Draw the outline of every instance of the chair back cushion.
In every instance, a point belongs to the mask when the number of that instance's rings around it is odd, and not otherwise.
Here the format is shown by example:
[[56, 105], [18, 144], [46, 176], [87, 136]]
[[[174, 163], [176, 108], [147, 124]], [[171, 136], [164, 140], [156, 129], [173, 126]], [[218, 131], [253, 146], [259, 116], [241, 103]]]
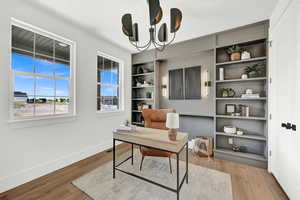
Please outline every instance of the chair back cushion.
[[167, 113], [173, 113], [177, 112], [173, 109], [144, 109], [142, 112], [145, 122], [145, 127], [148, 128], [153, 128], [157, 129], [168, 130], [168, 128], [166, 128], [166, 123]]

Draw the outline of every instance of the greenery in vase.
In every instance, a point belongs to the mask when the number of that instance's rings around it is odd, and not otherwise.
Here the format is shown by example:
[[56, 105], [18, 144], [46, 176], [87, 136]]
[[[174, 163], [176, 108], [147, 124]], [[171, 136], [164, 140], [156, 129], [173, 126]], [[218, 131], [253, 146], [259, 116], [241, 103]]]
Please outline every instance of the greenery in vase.
[[229, 95], [230, 89], [228, 88], [223, 88], [222, 87], [221, 92], [222, 97], [228, 97]]
[[221, 96], [224, 97], [234, 97], [236, 93], [232, 88], [221, 88], [220, 92], [221, 90]]
[[256, 72], [255, 73], [259, 72], [263, 72], [265, 69], [265, 67], [266, 66], [257, 64], [253, 66], [248, 66], [245, 70], [246, 73], [248, 74], [252, 72]]

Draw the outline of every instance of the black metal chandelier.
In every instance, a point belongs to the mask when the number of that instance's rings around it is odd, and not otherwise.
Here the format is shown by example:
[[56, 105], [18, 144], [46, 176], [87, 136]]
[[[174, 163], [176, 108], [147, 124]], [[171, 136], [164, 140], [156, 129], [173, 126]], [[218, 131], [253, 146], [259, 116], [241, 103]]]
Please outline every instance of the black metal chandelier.
[[145, 51], [153, 44], [155, 48], [160, 51], [164, 51], [165, 47], [169, 45], [174, 41], [176, 34], [180, 27], [182, 19], [182, 13], [179, 9], [175, 8], [170, 8], [170, 33], [173, 34], [172, 39], [168, 42], [168, 37], [167, 24], [165, 23], [161, 24], [157, 34], [157, 27], [156, 29], [157, 24], [161, 21], [163, 14], [162, 7], [161, 9], [159, 0], [147, 0], [149, 5], [150, 27], [149, 29], [150, 37], [149, 41], [143, 45], [139, 45], [139, 41], [138, 24], [136, 23], [132, 24], [132, 18], [131, 14], [124, 14], [122, 18], [122, 30], [125, 35], [129, 38], [129, 42], [139, 51]]

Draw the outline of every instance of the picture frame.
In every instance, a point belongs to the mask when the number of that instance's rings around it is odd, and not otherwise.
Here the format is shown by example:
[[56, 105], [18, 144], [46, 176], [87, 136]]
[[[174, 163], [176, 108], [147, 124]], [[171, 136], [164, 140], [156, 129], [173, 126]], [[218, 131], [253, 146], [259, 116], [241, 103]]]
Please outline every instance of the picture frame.
[[234, 104], [226, 104], [225, 107], [225, 111], [226, 115], [231, 115], [235, 113], [236, 111], [236, 105]]

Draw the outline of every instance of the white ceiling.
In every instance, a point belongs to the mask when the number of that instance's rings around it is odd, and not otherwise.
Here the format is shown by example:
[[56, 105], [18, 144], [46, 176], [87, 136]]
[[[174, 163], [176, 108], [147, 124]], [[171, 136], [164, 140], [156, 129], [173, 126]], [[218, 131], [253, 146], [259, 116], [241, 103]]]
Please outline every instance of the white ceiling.
[[[232, 28], [268, 19], [278, 0], [159, 0], [164, 13], [162, 22], [167, 22], [169, 27], [169, 23], [170, 8], [178, 7], [182, 12], [183, 16], [182, 25], [176, 36], [175, 42], [183, 41]], [[134, 50], [121, 30], [121, 18], [124, 13], [131, 13], [133, 16], [133, 21], [139, 23], [139, 30], [140, 40], [142, 43], [149, 39], [148, 27], [149, 23], [148, 16], [148, 5], [146, 0], [82, 0], [29, 0], [33, 3], [43, 7], [65, 18], [95, 34], [100, 36], [133, 52]]]

